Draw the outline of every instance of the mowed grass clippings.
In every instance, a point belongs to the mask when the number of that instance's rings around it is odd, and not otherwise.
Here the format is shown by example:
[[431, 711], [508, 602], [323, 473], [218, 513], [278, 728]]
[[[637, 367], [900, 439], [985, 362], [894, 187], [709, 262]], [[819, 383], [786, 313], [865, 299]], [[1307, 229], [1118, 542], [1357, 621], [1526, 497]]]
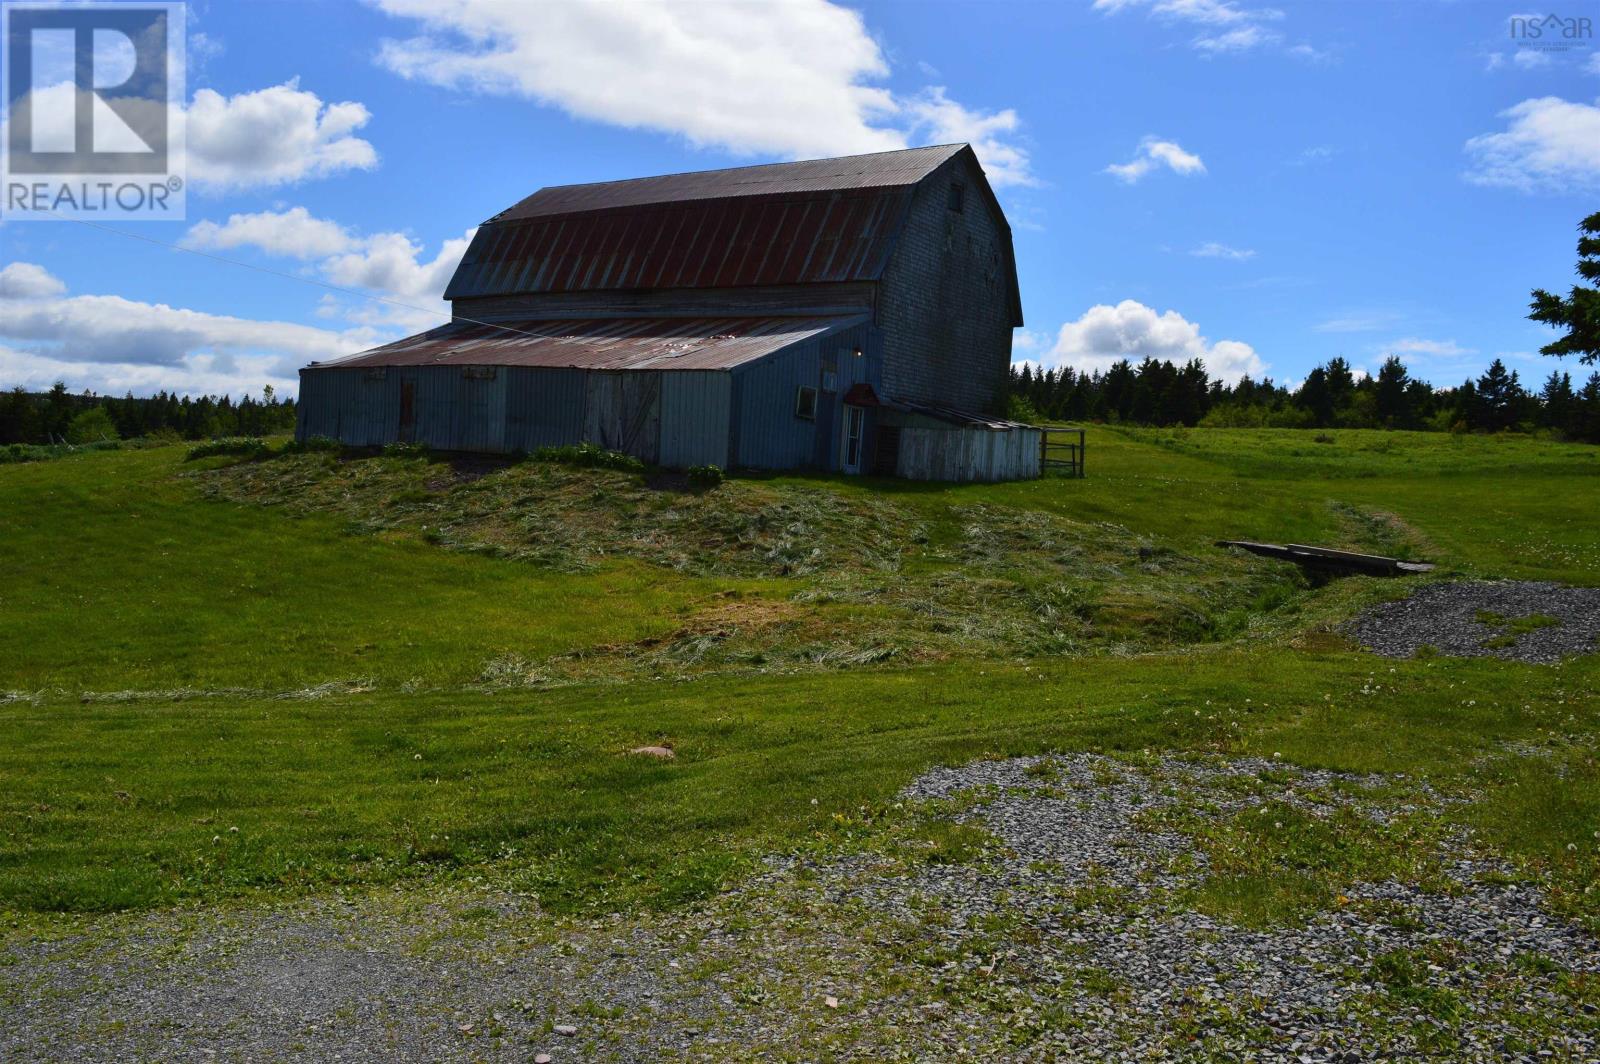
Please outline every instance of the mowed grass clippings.
[[[1570, 913], [1592, 914], [1596, 859], [1587, 817], [1600, 786], [1579, 751], [1595, 749], [1595, 657], [1547, 667], [1442, 658], [1391, 663], [1355, 652], [1324, 631], [1405, 584], [1358, 578], [1314, 586], [1292, 569], [1214, 549], [1213, 539], [1242, 537], [1412, 552], [1453, 573], [1598, 582], [1594, 451], [1526, 440], [1335, 432], [1335, 444], [1249, 432], [1140, 433], [1093, 430], [1088, 479], [959, 486], [817, 477], [733, 478], [709, 492], [664, 491], [629, 471], [317, 453], [241, 463], [222, 457], [184, 463], [181, 448], [94, 454], [0, 468], [0, 692], [0, 906], [23, 912], [135, 908], [433, 877], [480, 877], [532, 893], [550, 909], [674, 905], [714, 890], [764, 852], [830, 843], [871, 817], [925, 767], [985, 756], [1076, 750], [1238, 753], [1354, 772], [1402, 774], [1453, 798], [1462, 828], [1560, 890]], [[1348, 853], [1310, 824], [1298, 852], [1229, 869], [1233, 904], [1277, 917], [1301, 904], [1276, 877], [1322, 877], [1316, 896], [1382, 862]], [[673, 761], [626, 757], [634, 746], [666, 744]]]
[[998, 505], [989, 498], [1000, 486], [972, 486], [954, 493], [919, 493], [887, 480], [874, 492], [838, 478], [738, 478], [710, 491], [663, 490], [656, 475], [536, 461], [468, 464], [311, 454], [209, 470], [201, 482], [207, 494], [310, 514], [337, 513], [363, 532], [418, 537], [456, 551], [492, 555], [575, 574], [620, 558], [710, 579], [745, 581], [688, 614], [668, 634], [541, 658], [516, 651], [485, 666], [485, 682], [530, 685], [717, 671], [769, 672], [937, 661], [974, 656], [1037, 656], [1092, 652], [1122, 653], [1229, 639], [1257, 626], [1282, 632], [1322, 598], [1297, 570], [1212, 546], [1189, 550], [1107, 521], [1086, 522], [1030, 505]]

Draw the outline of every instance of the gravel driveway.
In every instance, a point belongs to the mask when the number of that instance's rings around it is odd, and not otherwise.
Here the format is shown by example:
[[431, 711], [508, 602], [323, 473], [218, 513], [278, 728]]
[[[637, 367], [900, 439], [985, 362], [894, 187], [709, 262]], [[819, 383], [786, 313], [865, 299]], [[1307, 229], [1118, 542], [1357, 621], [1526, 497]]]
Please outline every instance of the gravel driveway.
[[648, 919], [552, 920], [521, 898], [481, 890], [403, 891], [290, 905], [99, 919], [57, 935], [0, 937], [0, 1060], [213, 1061], [808, 1059], [1011, 1060], [1183, 1058], [1342, 1061], [1426, 1055], [1447, 1059], [1595, 1060], [1600, 1053], [1600, 942], [1550, 914], [1540, 893], [1447, 839], [1428, 857], [1430, 887], [1396, 881], [1352, 883], [1334, 906], [1282, 927], [1245, 928], [1190, 904], [1211, 870], [1193, 828], [1256, 816], [1360, 817], [1378, 826], [1430, 811], [1425, 788], [1395, 806], [1393, 781], [1304, 771], [1265, 761], [1187, 761], [1070, 755], [976, 762], [930, 772], [904, 791], [901, 807], [857, 849], [823, 858], [776, 858], [767, 871], [697, 910]]
[[1470, 657], [1489, 656], [1535, 663], [1555, 663], [1568, 656], [1595, 652], [1600, 630], [1600, 588], [1571, 587], [1550, 582], [1464, 581], [1424, 584], [1407, 598], [1378, 605], [1351, 622], [1345, 630], [1365, 647], [1387, 657], [1410, 657], [1426, 647], [1445, 655]]

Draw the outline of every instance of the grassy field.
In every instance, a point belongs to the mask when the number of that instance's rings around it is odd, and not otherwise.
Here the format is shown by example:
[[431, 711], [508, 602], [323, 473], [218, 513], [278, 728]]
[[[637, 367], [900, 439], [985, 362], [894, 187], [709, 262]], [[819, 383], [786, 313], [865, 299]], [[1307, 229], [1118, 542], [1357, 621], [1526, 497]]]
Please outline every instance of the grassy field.
[[[928, 765], [989, 755], [1076, 749], [1250, 753], [1314, 766], [1401, 773], [1463, 798], [1453, 821], [1550, 884], [1569, 912], [1597, 915], [1600, 667], [1593, 655], [1553, 667], [1442, 659], [1393, 662], [1354, 651], [1329, 628], [1400, 584], [1354, 578], [1315, 586], [1293, 571], [1212, 548], [1215, 538], [1295, 540], [1380, 549], [1440, 561], [1443, 573], [1600, 583], [1600, 450], [1530, 440], [1338, 431], [1327, 444], [1299, 432], [1091, 430], [1089, 478], [964, 487], [801, 477], [734, 479], [706, 495], [661, 489], [632, 474], [529, 463], [506, 467], [307, 453], [250, 463], [184, 462], [182, 448], [114, 452], [0, 467], [0, 844], [0, 906], [21, 914], [134, 908], [434, 877], [477, 877], [527, 890], [554, 909], [676, 904], [705, 894], [767, 850], [848, 843], [890, 816], [893, 792]], [[1271, 884], [1334, 870], [1339, 846], [1273, 851], [1235, 874]], [[624, 756], [632, 745], [672, 744], [672, 763]]]

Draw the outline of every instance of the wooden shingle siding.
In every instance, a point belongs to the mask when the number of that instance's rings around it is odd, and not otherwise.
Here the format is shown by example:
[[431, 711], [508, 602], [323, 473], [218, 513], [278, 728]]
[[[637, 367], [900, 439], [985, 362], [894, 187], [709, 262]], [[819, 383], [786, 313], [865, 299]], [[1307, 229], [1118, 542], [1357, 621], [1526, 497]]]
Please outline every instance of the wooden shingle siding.
[[[1013, 327], [1009, 230], [984, 199], [970, 191], [981, 177], [966, 156], [958, 156], [924, 181], [914, 197], [910, 215], [880, 286], [877, 321], [885, 336], [883, 392], [890, 397], [986, 412], [997, 412], [1009, 368]], [[959, 181], [966, 189], [961, 212], [949, 210], [949, 187]]]

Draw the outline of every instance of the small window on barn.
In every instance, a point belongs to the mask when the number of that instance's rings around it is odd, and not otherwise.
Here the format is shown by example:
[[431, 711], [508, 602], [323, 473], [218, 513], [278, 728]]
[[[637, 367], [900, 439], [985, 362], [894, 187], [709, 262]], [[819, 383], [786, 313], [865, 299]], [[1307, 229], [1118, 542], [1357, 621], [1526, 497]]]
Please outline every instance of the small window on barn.
[[809, 420], [814, 420], [816, 416], [817, 398], [817, 389], [813, 387], [802, 386], [798, 388], [795, 413], [798, 418]]
[[964, 186], [959, 183], [954, 183], [949, 187], [948, 198], [948, 209], [954, 212], [962, 213], [964, 205]]
[[366, 370], [364, 378], [368, 381], [375, 381], [380, 382], [386, 380], [387, 371], [387, 367], [380, 366], [378, 367], [371, 367]]
[[469, 380], [495, 380], [497, 375], [497, 367], [491, 366], [468, 366], [463, 368], [463, 377]]

